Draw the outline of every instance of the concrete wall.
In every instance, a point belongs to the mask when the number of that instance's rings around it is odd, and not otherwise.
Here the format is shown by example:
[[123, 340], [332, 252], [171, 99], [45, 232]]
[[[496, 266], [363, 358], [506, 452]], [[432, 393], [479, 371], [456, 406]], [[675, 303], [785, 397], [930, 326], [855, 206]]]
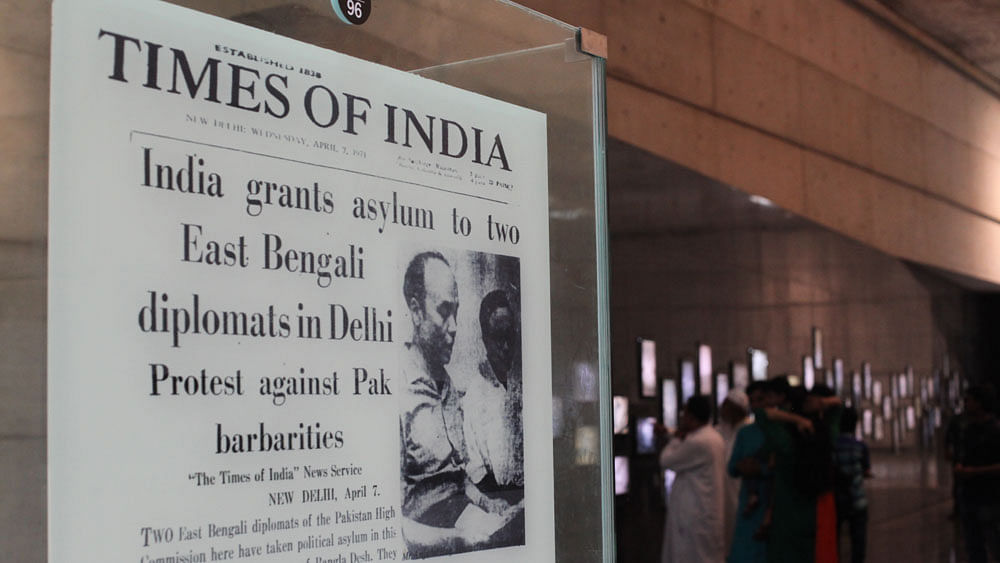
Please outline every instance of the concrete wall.
[[[981, 369], [975, 351], [964, 347], [977, 331], [977, 318], [971, 318], [964, 305], [970, 294], [955, 284], [776, 207], [756, 205], [743, 194], [699, 174], [618, 143], [612, 143], [608, 164], [633, 169], [632, 173], [611, 177], [609, 191], [612, 269], [612, 362], [614, 392], [639, 400], [635, 337], [656, 339], [660, 376], [675, 377], [681, 356], [695, 358], [699, 342], [711, 345], [716, 371], [727, 371], [730, 360], [745, 362], [748, 345], [767, 351], [772, 375], [786, 373], [802, 374], [802, 357], [812, 353], [812, 327], [822, 329], [824, 365], [830, 366], [833, 358], [843, 358], [847, 375], [869, 361], [873, 374], [888, 376], [912, 366], [917, 376], [929, 376], [941, 368], [946, 354], [951, 368], [974, 376]], [[658, 181], [640, 185], [633, 177], [655, 177]], [[671, 198], [665, 201], [658, 186], [669, 186]]]
[[27, 562], [45, 561], [46, 517], [45, 325], [45, 235], [47, 228], [47, 190], [49, 2], [0, 1], [0, 65], [0, 176], [0, 344], [0, 447], [0, 500], [0, 528], [3, 538], [0, 558]]
[[770, 198], [782, 207], [890, 254], [1000, 284], [1000, 262], [991, 258], [1000, 252], [1000, 102], [998, 98], [930, 52], [849, 3], [833, 0], [591, 0], [569, 3], [546, 0], [528, 0], [524, 3], [547, 14], [609, 35], [608, 119], [610, 135], [745, 191]]
[[768, 351], [771, 374], [789, 373], [802, 374], [801, 356], [812, 354], [812, 327], [822, 328], [825, 363], [843, 357], [847, 370], [859, 369], [862, 361], [871, 361], [875, 373], [899, 372], [909, 363], [921, 374], [930, 374], [935, 364], [931, 294], [902, 263], [821, 229], [807, 226], [779, 231], [735, 231], [710, 233], [630, 235], [612, 237], [612, 250], [616, 266], [612, 291], [614, 380], [617, 390], [635, 395], [634, 336], [656, 339], [663, 373], [674, 375], [679, 356], [696, 357], [696, 342], [711, 344], [716, 371], [727, 371], [729, 360], [745, 361], [748, 345]]

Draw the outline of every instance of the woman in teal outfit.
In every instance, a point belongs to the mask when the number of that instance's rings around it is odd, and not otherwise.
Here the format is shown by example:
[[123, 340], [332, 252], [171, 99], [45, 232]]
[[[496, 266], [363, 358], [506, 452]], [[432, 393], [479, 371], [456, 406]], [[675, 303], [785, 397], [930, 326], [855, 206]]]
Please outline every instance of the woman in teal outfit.
[[[805, 418], [779, 409], [787, 397], [788, 389], [787, 378], [777, 378], [766, 382], [764, 390], [766, 408], [754, 408], [755, 422], [741, 430], [737, 437], [728, 468], [731, 475], [744, 477], [729, 563], [753, 562], [803, 563], [813, 561], [815, 544], [815, 497], [800, 492], [795, 485], [796, 451], [794, 432], [809, 433], [813, 432], [812, 422]], [[754, 487], [759, 497], [754, 507], [746, 511]], [[746, 481], [746, 477], [762, 479], [756, 482]]]
[[[727, 558], [727, 563], [766, 563], [766, 540], [754, 537], [761, 528], [769, 501], [769, 482], [771, 476], [766, 464], [762, 462], [761, 454], [765, 448], [765, 435], [760, 425], [755, 422], [740, 429], [734, 442], [732, 454], [726, 468], [731, 477], [742, 477], [730, 554]], [[753, 398], [753, 391], [748, 388], [748, 394]], [[751, 497], [756, 497], [751, 507]]]

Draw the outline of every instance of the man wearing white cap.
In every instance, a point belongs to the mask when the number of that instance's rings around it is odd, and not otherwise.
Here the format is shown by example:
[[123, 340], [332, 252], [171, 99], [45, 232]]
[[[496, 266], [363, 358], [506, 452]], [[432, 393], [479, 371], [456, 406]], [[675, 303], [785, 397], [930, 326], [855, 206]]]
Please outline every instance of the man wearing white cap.
[[[716, 429], [724, 439], [726, 460], [730, 458], [737, 433], [748, 422], [749, 406], [749, 399], [746, 393], [740, 389], [733, 389], [728, 394], [720, 406], [719, 415], [720, 422], [716, 425]], [[724, 512], [723, 516], [725, 548], [728, 555], [732, 540], [737, 509], [740, 483], [739, 479], [731, 477], [727, 474], [724, 483]]]

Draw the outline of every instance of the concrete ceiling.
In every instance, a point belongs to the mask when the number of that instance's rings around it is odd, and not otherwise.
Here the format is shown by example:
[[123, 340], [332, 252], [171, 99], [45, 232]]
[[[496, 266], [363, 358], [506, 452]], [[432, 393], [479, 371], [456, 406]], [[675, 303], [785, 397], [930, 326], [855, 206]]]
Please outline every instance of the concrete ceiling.
[[982, 70], [1000, 81], [1000, 0], [878, 0], [884, 5]]
[[814, 224], [761, 198], [753, 198], [744, 192], [620, 141], [610, 138], [607, 145], [608, 217], [611, 237], [656, 233], [670, 233], [675, 234], [712, 231], [754, 230], [775, 230], [815, 228]]
[[[658, 234], [685, 235], [710, 232], [814, 230], [829, 230], [824, 227], [774, 205], [764, 199], [756, 197], [615, 139], [608, 139], [607, 151], [608, 181], [608, 217], [610, 238], [615, 238]], [[984, 281], [924, 265], [903, 261], [921, 276], [924, 283], [942, 279], [970, 291], [984, 293], [1000, 293], [1000, 286]]]

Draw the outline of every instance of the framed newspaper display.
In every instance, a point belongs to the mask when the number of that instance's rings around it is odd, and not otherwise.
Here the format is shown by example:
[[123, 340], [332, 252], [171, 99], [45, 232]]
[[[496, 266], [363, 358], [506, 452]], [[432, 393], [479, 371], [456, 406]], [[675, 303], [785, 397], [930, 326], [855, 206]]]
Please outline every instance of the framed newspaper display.
[[[552, 314], [564, 280], [551, 281], [551, 129], [548, 112], [396, 68], [167, 3], [90, 0], [54, 2], [51, 83], [48, 302], [49, 559], [86, 559], [377, 561], [451, 556], [479, 561], [558, 560], [575, 548], [556, 544], [561, 492], [555, 490], [557, 436], [523, 429], [556, 427], [553, 406], [565, 397], [555, 367], [565, 359]], [[590, 362], [607, 399], [606, 343], [596, 311], [606, 304], [606, 289], [590, 283], [597, 300], [589, 324], [594, 337]], [[597, 507], [613, 494], [609, 461], [578, 470], [598, 492]], [[564, 431], [611, 423], [599, 400]], [[606, 543], [606, 518], [598, 511], [596, 544]], [[600, 253], [599, 222], [589, 227]]]

